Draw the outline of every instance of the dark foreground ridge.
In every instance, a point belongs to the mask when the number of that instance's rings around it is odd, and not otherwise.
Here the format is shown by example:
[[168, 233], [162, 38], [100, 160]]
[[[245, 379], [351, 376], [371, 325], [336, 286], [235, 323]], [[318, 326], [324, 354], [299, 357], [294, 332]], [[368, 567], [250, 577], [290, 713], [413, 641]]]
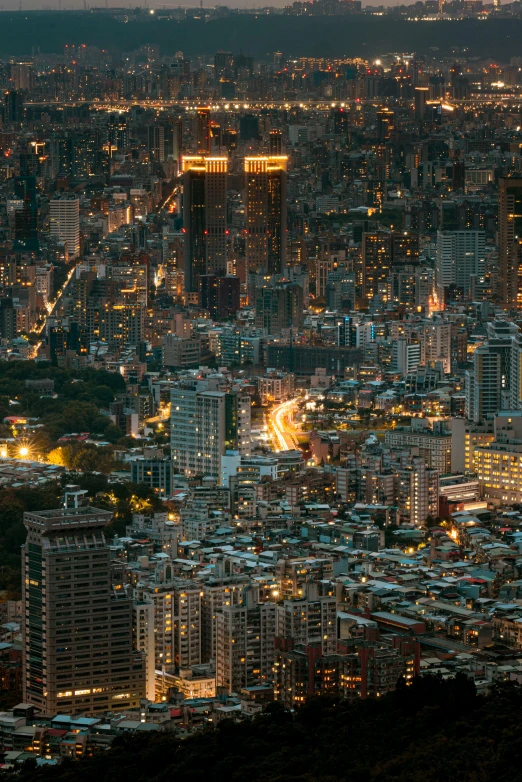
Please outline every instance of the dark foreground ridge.
[[40, 771], [24, 767], [19, 775], [3, 777], [8, 782], [67, 782], [169, 780], [197, 782], [292, 782], [303, 781], [334, 782], [345, 780], [356, 782], [398, 780], [409, 782], [513, 782], [521, 779], [522, 741], [522, 688], [513, 682], [495, 685], [488, 696], [477, 696], [473, 682], [460, 674], [453, 680], [443, 680], [433, 676], [418, 678], [409, 689], [400, 680], [396, 691], [380, 700], [361, 701], [350, 704], [327, 697], [315, 698], [304, 705], [294, 717], [277, 704], [272, 704], [264, 714], [253, 721], [239, 724], [224, 721], [216, 728], [182, 741], [167, 734], [141, 735], [117, 739], [112, 749], [93, 758]]

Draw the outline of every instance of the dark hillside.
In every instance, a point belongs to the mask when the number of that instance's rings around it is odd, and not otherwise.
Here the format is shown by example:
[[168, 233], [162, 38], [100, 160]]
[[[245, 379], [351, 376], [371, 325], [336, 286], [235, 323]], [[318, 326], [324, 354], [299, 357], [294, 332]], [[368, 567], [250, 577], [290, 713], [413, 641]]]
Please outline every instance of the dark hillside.
[[522, 778], [522, 689], [515, 683], [498, 685], [488, 697], [476, 697], [473, 682], [459, 674], [455, 680], [444, 681], [435, 677], [418, 678], [410, 689], [400, 683], [396, 692], [378, 701], [370, 700], [350, 704], [325, 697], [310, 701], [293, 717], [276, 703], [256, 721], [237, 724], [223, 721], [216, 730], [209, 730], [185, 741], [164, 734], [146, 735], [117, 739], [113, 749], [89, 759], [42, 771], [26, 768], [18, 776], [4, 775], [5, 782], [91, 782], [96, 779], [114, 782], [142, 782], [146, 780], [192, 782], [350, 782], [491, 782], [515, 782]]

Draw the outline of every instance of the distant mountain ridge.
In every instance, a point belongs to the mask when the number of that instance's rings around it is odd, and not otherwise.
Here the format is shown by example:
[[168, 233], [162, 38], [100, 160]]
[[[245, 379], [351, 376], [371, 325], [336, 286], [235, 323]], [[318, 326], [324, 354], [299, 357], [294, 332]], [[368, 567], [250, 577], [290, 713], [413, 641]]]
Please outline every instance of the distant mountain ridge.
[[66, 44], [84, 44], [112, 50], [131, 51], [145, 44], [159, 44], [161, 55], [170, 55], [181, 49], [187, 57], [199, 54], [212, 54], [221, 49], [269, 59], [274, 51], [282, 51], [286, 56], [375, 57], [388, 52], [415, 52], [429, 55], [430, 51], [437, 57], [465, 52], [466, 58], [472, 56], [498, 58], [505, 62], [512, 56], [520, 55], [522, 20], [515, 18], [468, 19], [451, 21], [410, 21], [392, 16], [346, 15], [337, 17], [233, 14], [208, 21], [190, 18], [181, 21], [164, 18], [159, 9], [156, 15], [144, 13], [126, 22], [109, 12], [47, 11], [17, 12], [1, 12], [0, 56], [23, 56], [39, 49], [41, 53], [62, 53]]

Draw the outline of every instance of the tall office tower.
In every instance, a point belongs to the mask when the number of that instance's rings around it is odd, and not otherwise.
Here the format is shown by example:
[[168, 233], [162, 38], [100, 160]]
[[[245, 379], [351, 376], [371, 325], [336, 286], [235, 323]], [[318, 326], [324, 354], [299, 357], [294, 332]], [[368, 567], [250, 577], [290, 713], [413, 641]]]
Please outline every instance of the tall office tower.
[[257, 140], [260, 138], [259, 129], [259, 118], [256, 114], [247, 113], [240, 117], [239, 124], [240, 141], [248, 141]]
[[112, 147], [116, 147], [118, 150], [122, 150], [126, 149], [128, 140], [127, 121], [125, 116], [111, 114], [108, 119], [107, 130], [107, 140]]
[[372, 298], [378, 294], [380, 284], [386, 283], [392, 264], [392, 233], [377, 231], [370, 233], [363, 233], [362, 238], [362, 289], [365, 308], [371, 302]]
[[200, 275], [200, 282], [198, 302], [200, 307], [209, 311], [211, 317], [215, 320], [222, 320], [228, 318], [235, 317], [240, 308], [240, 279], [235, 276], [218, 277], [213, 275]]
[[67, 255], [70, 259], [75, 258], [80, 254], [80, 229], [79, 206], [79, 199], [72, 194], [58, 194], [53, 197], [50, 202], [50, 234], [58, 241], [66, 244]]
[[256, 289], [255, 296], [255, 320], [256, 328], [263, 328], [267, 335], [279, 335], [283, 329], [293, 328], [296, 333], [302, 329], [304, 320], [303, 305], [303, 288], [296, 284], [284, 283], [280, 285], [274, 285]]
[[198, 155], [210, 155], [210, 150], [211, 137], [210, 132], [210, 108], [206, 107], [197, 108], [196, 115], [196, 150]]
[[38, 211], [36, 193], [36, 177], [31, 175], [26, 176], [20, 176], [15, 178], [15, 193], [18, 198], [22, 199], [22, 208], [15, 211], [14, 216], [14, 238], [13, 249], [23, 252], [39, 253], [38, 230], [37, 232]]
[[7, 124], [18, 123], [22, 122], [24, 117], [24, 108], [23, 95], [20, 91], [14, 90], [10, 90], [5, 93], [4, 106], [5, 104], [5, 120]]
[[247, 178], [247, 193], [246, 216], [247, 224], [246, 251], [247, 269], [254, 272], [262, 268], [267, 275], [282, 274], [286, 261], [286, 224], [287, 156], [277, 157], [245, 157], [245, 170]]
[[500, 354], [490, 349], [487, 344], [476, 348], [473, 358], [473, 371], [466, 371], [466, 395], [465, 410], [467, 419], [476, 423], [484, 421], [489, 414], [496, 414], [502, 407], [502, 371]]
[[221, 477], [221, 458], [226, 450], [238, 450], [245, 455], [250, 455], [251, 439], [251, 397], [239, 393], [209, 390], [208, 383], [200, 381], [184, 381], [171, 390], [171, 425], [172, 439], [171, 444], [173, 468], [176, 472], [191, 476], [197, 475]]
[[[100, 173], [102, 169], [102, 147], [104, 138], [97, 128], [78, 130], [72, 133], [68, 131], [55, 136], [50, 143], [50, 163], [53, 176], [61, 174], [70, 176], [74, 179], [84, 179]], [[117, 134], [111, 131], [113, 137]]]
[[468, 297], [470, 290], [470, 278], [481, 270], [485, 263], [485, 231], [437, 231], [437, 238], [435, 269], [435, 283], [437, 296], [440, 306], [443, 307], [447, 289], [453, 287], [459, 289], [463, 297]]
[[233, 74], [234, 60], [234, 55], [230, 52], [218, 51], [214, 56], [214, 76], [216, 83], [223, 77], [229, 77]]
[[333, 130], [336, 135], [346, 136], [349, 131], [349, 111], [344, 110], [344, 106], [339, 108], [333, 108], [330, 115], [333, 121]]
[[388, 109], [382, 109], [376, 113], [377, 125], [377, 136], [380, 141], [383, 141], [390, 138], [394, 125], [394, 112]]
[[247, 590], [246, 604], [223, 606], [216, 616], [216, 686], [225, 688], [229, 693], [237, 692], [244, 687], [260, 685], [271, 681], [275, 653], [274, 644], [276, 625], [276, 605], [270, 602], [254, 605]]
[[426, 102], [429, 96], [429, 87], [416, 86], [414, 94], [415, 119], [422, 121], [424, 121], [426, 117]]
[[278, 157], [282, 156], [282, 135], [281, 131], [277, 130], [271, 130], [269, 136], [269, 153], [271, 157]]
[[522, 308], [522, 278], [521, 274], [522, 258], [522, 177], [507, 177], [499, 179], [499, 217], [498, 221], [499, 241], [499, 260], [498, 264], [499, 280], [499, 290], [502, 306], [506, 309], [517, 309]]
[[87, 713], [95, 715], [103, 712], [138, 707], [145, 694], [145, 664], [142, 654], [133, 648], [133, 607], [122, 584], [113, 584], [110, 551], [104, 536], [104, 528], [111, 519], [111, 513], [90, 506], [67, 507], [67, 493], [65, 508], [24, 513], [27, 538], [22, 550], [24, 619], [23, 625], [24, 701], [33, 704], [43, 713]]
[[463, 159], [460, 159], [460, 157], [456, 157], [453, 164], [452, 169], [452, 189], [455, 191], [464, 191], [466, 186], [466, 180], [465, 182], [466, 172], [465, 163]]
[[25, 63], [22, 62], [11, 65], [11, 76], [14, 88], [19, 91], [30, 91], [34, 85], [34, 72], [32, 63]]
[[166, 159], [165, 150], [165, 133], [163, 125], [150, 125], [148, 128], [148, 149], [150, 158], [157, 162], [163, 163]]
[[183, 149], [183, 125], [181, 117], [168, 117], [165, 133], [165, 151], [166, 157], [170, 157], [179, 164]]
[[184, 251], [185, 289], [188, 292], [198, 292], [198, 275], [211, 274], [222, 276], [226, 275], [227, 247], [227, 211], [226, 206], [227, 190], [228, 158], [195, 157], [182, 157], [183, 175]]

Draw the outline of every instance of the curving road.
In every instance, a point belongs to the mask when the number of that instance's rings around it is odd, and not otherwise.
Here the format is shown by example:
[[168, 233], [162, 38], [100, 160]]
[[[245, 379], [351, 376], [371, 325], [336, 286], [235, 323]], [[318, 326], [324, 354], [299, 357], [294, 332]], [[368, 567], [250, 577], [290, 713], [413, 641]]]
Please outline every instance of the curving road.
[[288, 421], [297, 405], [297, 398], [294, 398], [272, 408], [269, 414], [273, 432], [273, 442], [275, 451], [280, 451], [297, 449], [299, 445], [298, 439], [295, 433], [295, 427]]
[[62, 286], [57, 293], [54, 301], [48, 303], [47, 308], [47, 314], [42, 324], [38, 326], [34, 329], [34, 333], [41, 334], [43, 331], [47, 322], [47, 318], [52, 316], [61, 298], [66, 292], [75, 272], [77, 263], [73, 262], [72, 266]]

